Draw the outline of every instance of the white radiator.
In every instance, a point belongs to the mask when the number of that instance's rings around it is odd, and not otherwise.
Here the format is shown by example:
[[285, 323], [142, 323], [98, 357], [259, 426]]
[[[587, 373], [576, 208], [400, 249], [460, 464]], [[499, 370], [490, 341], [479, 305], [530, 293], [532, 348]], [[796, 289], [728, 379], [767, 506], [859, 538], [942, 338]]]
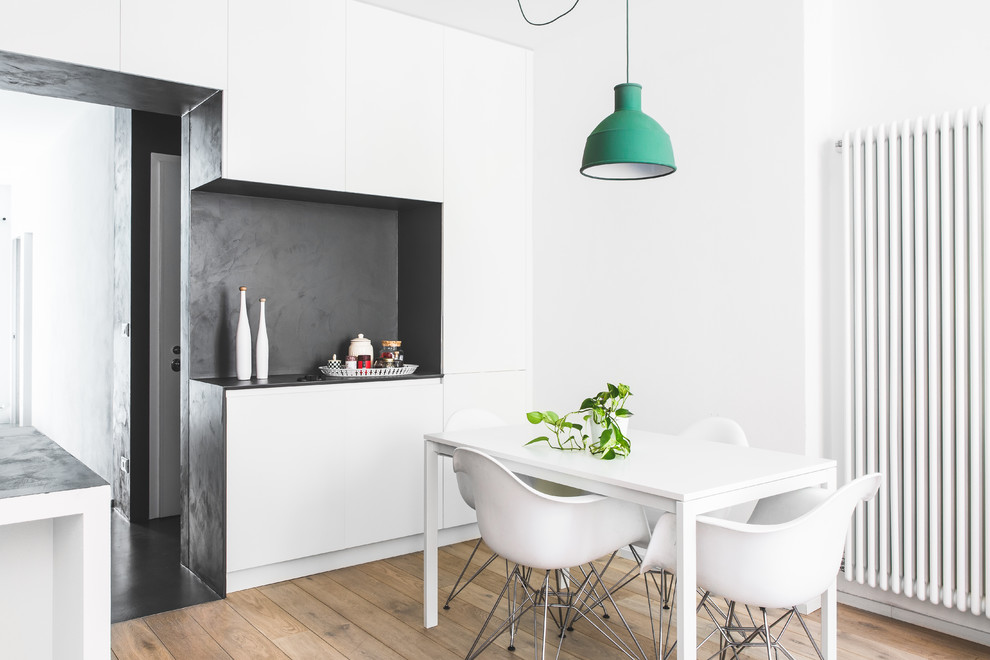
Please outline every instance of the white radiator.
[[990, 289], [990, 231], [986, 224], [990, 185], [985, 159], [990, 150], [990, 132], [984, 129], [990, 117], [990, 106], [859, 130], [843, 136], [845, 252], [849, 286], [846, 296], [850, 312], [845, 338], [847, 369], [845, 480], [878, 470], [887, 476], [878, 496], [856, 510], [846, 550], [845, 579], [976, 614], [986, 614], [990, 575], [986, 551], [990, 543], [990, 489], [987, 484], [990, 460], [986, 445], [988, 389], [986, 329]]

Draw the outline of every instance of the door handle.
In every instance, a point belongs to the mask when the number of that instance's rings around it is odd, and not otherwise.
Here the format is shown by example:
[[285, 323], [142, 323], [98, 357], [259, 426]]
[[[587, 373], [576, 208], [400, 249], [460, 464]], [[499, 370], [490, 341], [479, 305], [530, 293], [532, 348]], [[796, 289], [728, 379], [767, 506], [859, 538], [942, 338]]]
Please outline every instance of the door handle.
[[172, 353], [175, 355], [180, 355], [181, 353], [181, 349], [179, 345], [175, 345], [172, 349]]
[[176, 358], [171, 361], [171, 368], [173, 372], [179, 372], [181, 368], [181, 363], [180, 358]]

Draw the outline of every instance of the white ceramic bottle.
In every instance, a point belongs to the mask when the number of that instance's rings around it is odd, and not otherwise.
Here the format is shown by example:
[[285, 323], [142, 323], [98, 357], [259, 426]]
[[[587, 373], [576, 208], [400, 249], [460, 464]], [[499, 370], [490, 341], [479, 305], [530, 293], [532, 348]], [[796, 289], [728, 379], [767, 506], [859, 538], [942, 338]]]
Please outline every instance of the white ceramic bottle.
[[251, 332], [248, 320], [246, 297], [246, 287], [242, 286], [240, 290], [240, 309], [235, 337], [236, 373], [237, 380], [250, 380], [252, 368], [252, 351]]
[[269, 376], [269, 343], [266, 324], [266, 298], [259, 298], [260, 312], [257, 341], [256, 346], [256, 377], [259, 379], [267, 379]]

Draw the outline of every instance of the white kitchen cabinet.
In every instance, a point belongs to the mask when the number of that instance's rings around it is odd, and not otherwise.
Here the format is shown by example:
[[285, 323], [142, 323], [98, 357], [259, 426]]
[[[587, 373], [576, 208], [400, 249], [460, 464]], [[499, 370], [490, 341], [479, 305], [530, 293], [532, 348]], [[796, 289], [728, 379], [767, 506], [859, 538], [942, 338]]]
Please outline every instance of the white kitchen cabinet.
[[227, 534], [227, 573], [279, 563], [423, 532], [423, 434], [442, 426], [442, 387], [439, 380], [278, 387], [226, 391]]
[[346, 128], [346, 187], [348, 191], [403, 198], [439, 201], [443, 199], [443, 89], [443, 26], [354, 1], [347, 4]]
[[424, 492], [424, 434], [442, 427], [442, 385], [437, 380], [404, 387], [383, 387], [355, 393], [358, 397], [341, 430], [340, 438], [352, 447], [343, 459], [347, 466], [345, 478], [347, 503], [345, 519], [345, 538], [348, 548], [422, 533], [424, 522], [423, 498]]
[[167, 3], [148, 2], [144, 0], [120, 0], [120, 71], [127, 73], [223, 90], [227, 85], [227, 0], [173, 0]]
[[275, 4], [264, 0], [238, 0], [228, 4], [228, 77], [224, 100], [223, 177], [229, 179], [342, 191], [344, 184], [344, 103], [345, 11], [344, 0], [289, 0]]
[[[498, 415], [507, 424], [525, 424], [525, 414], [530, 397], [527, 374], [523, 371], [503, 372], [451, 375], [444, 377], [444, 424], [456, 411], [468, 408], [486, 409]], [[440, 523], [442, 528], [449, 528], [476, 522], [475, 511], [465, 504], [459, 492], [450, 457], [444, 457], [441, 472], [442, 491], [440, 499]], [[540, 433], [533, 433], [535, 438]]]
[[452, 29], [446, 29], [444, 53], [444, 110], [443, 335], [443, 373], [448, 374], [525, 369], [527, 364], [528, 290], [530, 211], [529, 87], [531, 62], [528, 50]]
[[120, 64], [120, 0], [90, 0], [84, 3], [73, 0], [34, 0], [27, 2], [3, 1], [0, 13], [0, 49], [116, 71]]

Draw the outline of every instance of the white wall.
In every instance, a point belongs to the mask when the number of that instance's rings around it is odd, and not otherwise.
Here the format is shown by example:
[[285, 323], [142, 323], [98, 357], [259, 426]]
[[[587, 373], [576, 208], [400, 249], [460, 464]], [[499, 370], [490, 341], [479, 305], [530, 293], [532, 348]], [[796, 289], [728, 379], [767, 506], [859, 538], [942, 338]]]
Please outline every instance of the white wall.
[[[603, 182], [585, 178], [578, 173], [585, 137], [612, 109], [612, 87], [625, 79], [625, 23], [621, 3], [582, 2], [572, 14], [545, 28], [527, 27], [514, 3], [460, 3], [449, 0], [373, 0], [376, 4], [528, 46], [534, 49], [533, 300], [534, 407], [570, 410], [609, 381], [623, 381], [633, 388], [634, 427], [675, 432], [701, 416], [721, 413], [740, 420], [754, 445], [804, 451], [804, 301], [802, 5], [788, 0], [761, 0], [745, 3], [724, 0], [684, 3], [632, 2], [631, 81], [643, 84], [644, 109], [670, 132], [679, 171], [664, 179], [641, 182]], [[527, 2], [533, 20], [545, 20], [555, 13], [548, 3]]]
[[32, 231], [34, 248], [33, 425], [106, 479], [110, 475], [111, 447], [113, 240], [113, 116], [109, 107], [73, 103], [76, 114], [48, 146], [42, 145], [24, 157], [12, 186], [12, 230], [15, 235]]
[[833, 0], [837, 29], [833, 31], [834, 91], [832, 110], [833, 127], [837, 132], [871, 124], [952, 110], [990, 101], [990, 79], [986, 74], [986, 64], [990, 58], [990, 44], [986, 37], [986, 26], [990, 16], [990, 4], [982, 0], [874, 0], [867, 2], [854, 0]]
[[[12, 290], [9, 284], [0, 285], [0, 424], [9, 423], [11, 418], [12, 388], [12, 347], [11, 343], [12, 327]], [[10, 186], [0, 184], [0, 282], [9, 283], [11, 274], [12, 240], [10, 213], [11, 191]]]

